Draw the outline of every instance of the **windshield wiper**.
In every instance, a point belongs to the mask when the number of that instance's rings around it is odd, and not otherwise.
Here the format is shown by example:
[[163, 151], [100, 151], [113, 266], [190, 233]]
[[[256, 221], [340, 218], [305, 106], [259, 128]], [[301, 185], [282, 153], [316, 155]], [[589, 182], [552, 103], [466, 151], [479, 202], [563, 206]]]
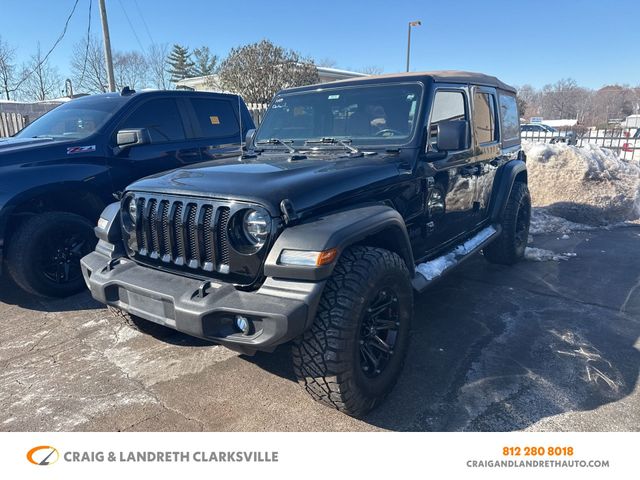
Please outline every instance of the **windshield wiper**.
[[276, 138], [269, 138], [271, 139], [261, 140], [256, 142], [256, 145], [281, 145], [288, 149], [289, 153], [297, 153], [297, 149], [294, 148], [287, 144], [287, 142], [292, 143], [294, 142], [291, 140], [283, 140]]
[[320, 139], [310, 139], [305, 142], [305, 145], [310, 144], [337, 144], [342, 146], [349, 150], [353, 154], [360, 153], [359, 149], [349, 144], [353, 141], [350, 139], [340, 139], [333, 137], [324, 137]]

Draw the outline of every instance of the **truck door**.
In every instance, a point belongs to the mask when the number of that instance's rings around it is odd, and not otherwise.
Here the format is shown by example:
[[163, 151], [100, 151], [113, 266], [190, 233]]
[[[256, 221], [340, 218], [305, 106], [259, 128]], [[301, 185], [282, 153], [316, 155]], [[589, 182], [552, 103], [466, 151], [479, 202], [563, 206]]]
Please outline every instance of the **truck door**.
[[501, 150], [500, 145], [500, 132], [496, 90], [488, 87], [473, 87], [473, 114], [475, 157], [476, 194], [475, 203], [476, 201], [474, 219], [476, 224], [485, 220], [488, 214], [492, 189], [496, 171], [500, 163]]
[[[211, 98], [200, 96], [189, 97], [190, 112], [194, 131], [193, 145], [198, 147], [203, 160], [214, 160], [232, 154], [238, 154], [240, 150], [240, 143], [244, 142], [244, 135], [248, 129], [254, 128], [253, 122], [243, 105], [235, 97]], [[240, 129], [240, 119], [242, 119], [242, 133]]]
[[[470, 105], [467, 87], [458, 86], [438, 86], [434, 93], [428, 125], [428, 137], [424, 163], [426, 170], [425, 219], [427, 232], [424, 253], [430, 255], [434, 249], [451, 243], [474, 225], [474, 206], [476, 182], [474, 159], [470, 127]], [[439, 125], [446, 123], [465, 127], [466, 136], [458, 150], [437, 151]]]
[[144, 129], [148, 132], [149, 143], [131, 146], [113, 154], [110, 158], [110, 168], [115, 191], [122, 190], [130, 183], [142, 177], [176, 168], [201, 161], [200, 151], [189, 142], [185, 127], [185, 120], [186, 116], [183, 105], [178, 103], [175, 98], [152, 98], [138, 105], [129, 116], [121, 122], [113, 133], [111, 142], [115, 147], [117, 131], [125, 129]]

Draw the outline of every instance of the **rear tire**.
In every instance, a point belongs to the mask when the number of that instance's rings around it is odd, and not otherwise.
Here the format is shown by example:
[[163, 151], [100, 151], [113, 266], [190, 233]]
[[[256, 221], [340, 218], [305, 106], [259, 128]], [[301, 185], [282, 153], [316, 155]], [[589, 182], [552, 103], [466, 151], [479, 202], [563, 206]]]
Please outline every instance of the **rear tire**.
[[502, 231], [498, 238], [483, 249], [484, 256], [489, 262], [498, 264], [511, 265], [516, 263], [523, 258], [528, 240], [529, 227], [531, 215], [531, 200], [527, 184], [520, 182], [516, 182], [513, 186], [501, 221]]
[[119, 323], [126, 327], [157, 338], [163, 338], [175, 334], [176, 331], [172, 329], [131, 314], [125, 311], [108, 305], [109, 312], [117, 319]]
[[10, 239], [6, 258], [8, 270], [16, 284], [27, 292], [38, 296], [51, 297], [66, 297], [86, 289], [80, 267], [80, 259], [94, 249], [97, 242], [93, 229], [93, 224], [83, 217], [67, 212], [48, 212], [33, 216], [24, 221]]
[[356, 246], [344, 251], [325, 287], [312, 327], [296, 340], [292, 348], [294, 370], [300, 384], [315, 400], [349, 415], [359, 417], [371, 410], [391, 391], [401, 372], [408, 347], [413, 308], [413, 292], [408, 269], [402, 258], [395, 253], [379, 248]]

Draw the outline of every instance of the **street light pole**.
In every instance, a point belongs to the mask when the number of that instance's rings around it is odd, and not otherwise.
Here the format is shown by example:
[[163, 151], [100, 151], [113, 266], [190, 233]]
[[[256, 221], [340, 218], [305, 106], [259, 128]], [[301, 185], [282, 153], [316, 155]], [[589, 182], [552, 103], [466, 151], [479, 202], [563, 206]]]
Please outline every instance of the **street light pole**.
[[104, 45], [105, 57], [108, 80], [108, 87], [110, 92], [115, 92], [115, 86], [113, 65], [111, 48], [109, 31], [106, 11], [105, 0], [99, 0], [100, 13], [102, 25]]
[[408, 23], [408, 37], [407, 50], [406, 67], [406, 71], [409, 72], [410, 66], [410, 59], [411, 37], [411, 28], [415, 26], [419, 26], [421, 25], [421, 21], [412, 21]]

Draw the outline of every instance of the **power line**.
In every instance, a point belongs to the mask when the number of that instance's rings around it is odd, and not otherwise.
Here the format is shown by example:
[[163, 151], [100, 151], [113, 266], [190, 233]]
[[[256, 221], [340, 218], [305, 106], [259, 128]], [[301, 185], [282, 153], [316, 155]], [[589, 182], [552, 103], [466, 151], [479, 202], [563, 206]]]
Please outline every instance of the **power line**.
[[155, 42], [151, 34], [145, 19], [143, 13], [138, 4], [137, 0], [134, 0], [134, 3], [142, 20], [144, 26], [147, 34], [151, 42], [151, 44], [155, 44]]
[[67, 18], [62, 32], [55, 42], [51, 48], [47, 53], [29, 73], [25, 76], [22, 79], [14, 88], [17, 89], [34, 73], [45, 63], [50, 55], [53, 51], [58, 45], [64, 37], [67, 31], [68, 26], [71, 19], [74, 13], [79, 2], [79, 0], [76, 0], [70, 13]]
[[89, 8], [88, 21], [87, 36], [85, 52], [85, 56], [83, 64], [83, 67], [78, 87], [82, 86], [84, 79], [88, 57], [90, 42], [90, 38], [92, 18], [92, 1], [94, 0], [89, 0]]
[[118, 0], [119, 3], [122, 9], [126, 19], [130, 27], [135, 38], [143, 53], [145, 52], [145, 49], [142, 44], [139, 38], [127, 13], [125, 8], [122, 3], [121, 0]]

